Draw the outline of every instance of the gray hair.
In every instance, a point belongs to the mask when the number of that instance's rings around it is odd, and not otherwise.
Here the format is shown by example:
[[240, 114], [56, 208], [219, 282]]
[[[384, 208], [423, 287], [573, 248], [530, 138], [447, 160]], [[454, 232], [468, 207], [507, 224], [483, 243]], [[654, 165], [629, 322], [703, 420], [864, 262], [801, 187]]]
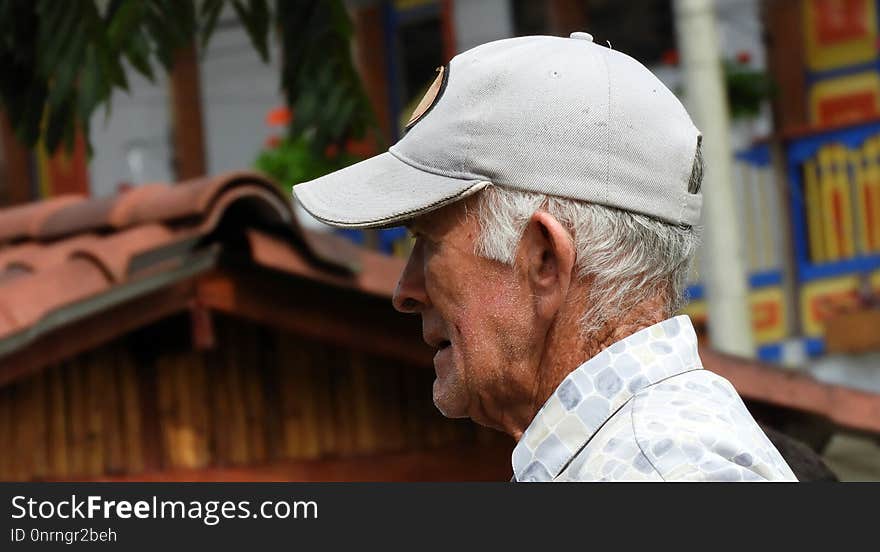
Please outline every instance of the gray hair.
[[[671, 316], [684, 305], [686, 277], [692, 260], [699, 246], [699, 228], [674, 225], [643, 215], [605, 206], [536, 193], [511, 190], [489, 185], [476, 199], [476, 215], [481, 231], [476, 243], [476, 254], [513, 266], [517, 248], [527, 223], [536, 211], [543, 209], [556, 218], [572, 235], [576, 253], [576, 267], [579, 278], [590, 279], [586, 310], [581, 318], [583, 334], [599, 331], [609, 320], [614, 320], [645, 300], [660, 297], [666, 308], [665, 316]], [[703, 169], [699, 146], [687, 191], [694, 193], [700, 192]]]

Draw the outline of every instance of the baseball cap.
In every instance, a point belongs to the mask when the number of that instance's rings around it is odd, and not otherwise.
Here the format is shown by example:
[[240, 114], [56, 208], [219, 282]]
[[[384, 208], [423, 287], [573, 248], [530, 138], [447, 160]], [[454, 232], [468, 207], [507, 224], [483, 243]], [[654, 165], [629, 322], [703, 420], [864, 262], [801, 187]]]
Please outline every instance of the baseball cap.
[[604, 205], [647, 215], [673, 224], [697, 225], [703, 197], [688, 191], [700, 134], [677, 97], [641, 63], [618, 51], [594, 43], [590, 34], [579, 32], [568, 37], [534, 36], [505, 39], [484, 44], [455, 56], [438, 74], [413, 114], [402, 138], [384, 153], [293, 188], [295, 196], [311, 215], [332, 226], [360, 228], [393, 226], [476, 193], [491, 184], [505, 188], [540, 193]]

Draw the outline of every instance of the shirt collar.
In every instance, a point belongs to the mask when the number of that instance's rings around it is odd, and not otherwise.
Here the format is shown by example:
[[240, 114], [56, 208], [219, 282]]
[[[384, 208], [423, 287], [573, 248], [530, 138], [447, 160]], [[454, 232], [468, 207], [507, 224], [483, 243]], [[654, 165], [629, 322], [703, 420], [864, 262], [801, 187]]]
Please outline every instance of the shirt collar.
[[581, 365], [566, 377], [539, 411], [515, 447], [512, 458], [513, 470], [517, 481], [549, 481], [556, 477], [605, 422], [638, 391], [661, 380], [692, 370], [702, 368], [698, 354], [696, 335], [688, 315], [679, 315], [639, 331], [615, 343]]

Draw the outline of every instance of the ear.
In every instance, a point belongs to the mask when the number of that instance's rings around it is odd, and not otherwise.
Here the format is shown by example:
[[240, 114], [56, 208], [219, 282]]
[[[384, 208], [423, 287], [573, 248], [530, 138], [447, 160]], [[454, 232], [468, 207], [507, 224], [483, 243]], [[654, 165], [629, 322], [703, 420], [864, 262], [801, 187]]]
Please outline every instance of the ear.
[[576, 255], [572, 237], [556, 218], [544, 211], [539, 211], [533, 214], [525, 229], [521, 242], [520, 255], [534, 300], [537, 313], [541, 318], [552, 319], [565, 301], [571, 287]]

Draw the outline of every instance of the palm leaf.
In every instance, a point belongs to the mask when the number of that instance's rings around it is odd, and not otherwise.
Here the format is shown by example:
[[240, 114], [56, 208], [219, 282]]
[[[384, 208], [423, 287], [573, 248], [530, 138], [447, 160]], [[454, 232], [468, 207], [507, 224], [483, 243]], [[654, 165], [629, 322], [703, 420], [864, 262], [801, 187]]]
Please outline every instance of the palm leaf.
[[270, 16], [268, 5], [265, 0], [252, 0], [246, 3], [239, 0], [234, 0], [233, 5], [234, 9], [246, 31], [252, 43], [257, 50], [263, 61], [269, 61], [268, 41]]
[[366, 129], [375, 126], [373, 115], [351, 58], [349, 44], [352, 27], [343, 0], [279, 0], [272, 4], [267, 0], [70, 0], [61, 2], [57, 0], [0, 0], [0, 67], [5, 78], [0, 79], [0, 103], [6, 111], [18, 137], [32, 147], [42, 138], [50, 151], [65, 141], [71, 148], [78, 125], [87, 135], [90, 118], [98, 107], [110, 108], [113, 90], [127, 90], [128, 84], [123, 63], [126, 59], [137, 72], [153, 80], [156, 63], [170, 71], [177, 51], [195, 41], [205, 49], [226, 4], [230, 5], [262, 59], [269, 60], [269, 38], [274, 27], [279, 31], [282, 52], [282, 85], [288, 105], [294, 106], [296, 116], [289, 133], [321, 154], [327, 145], [362, 136]]

